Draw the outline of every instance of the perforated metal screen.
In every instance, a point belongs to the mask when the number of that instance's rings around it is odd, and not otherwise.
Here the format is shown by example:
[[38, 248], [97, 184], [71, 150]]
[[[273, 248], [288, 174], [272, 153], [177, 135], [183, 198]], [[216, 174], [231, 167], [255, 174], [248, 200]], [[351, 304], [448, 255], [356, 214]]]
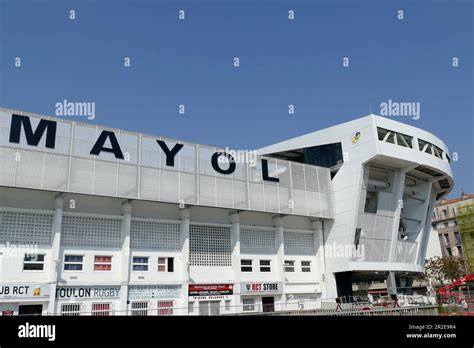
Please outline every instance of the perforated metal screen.
[[[57, 124], [55, 149], [45, 147], [45, 133], [37, 146], [27, 144], [24, 128], [20, 133], [20, 144], [10, 143], [9, 137], [12, 114], [0, 110], [0, 185], [119, 197], [242, 209], [279, 213], [327, 217], [333, 217], [329, 169], [271, 158], [267, 158], [269, 176], [279, 178], [279, 183], [263, 180], [261, 157], [256, 158], [256, 164], [237, 158], [235, 171], [228, 175], [220, 174], [212, 167], [211, 158], [214, 153], [224, 151], [219, 148], [181, 142], [183, 147], [176, 155], [173, 166], [168, 165], [164, 154], [156, 140], [163, 140], [171, 150], [177, 141], [134, 133], [52, 118]], [[114, 132], [125, 159], [116, 159], [112, 153], [102, 151], [98, 156], [89, 154], [103, 130]], [[31, 125], [34, 131], [42, 118], [30, 115]], [[230, 165], [224, 161], [218, 164], [224, 170]], [[103, 145], [110, 148], [110, 139]]]
[[315, 255], [314, 242], [312, 233], [287, 232], [284, 232], [284, 250], [286, 255]]
[[92, 247], [121, 248], [121, 219], [78, 216], [64, 215], [62, 223], [61, 244], [65, 246]]
[[194, 266], [231, 266], [231, 249], [230, 228], [224, 226], [202, 225], [190, 224], [190, 264]]
[[0, 242], [42, 245], [51, 245], [52, 233], [52, 226], [53, 216], [50, 214], [30, 213], [24, 212], [12, 212], [0, 211]]
[[180, 223], [151, 222], [147, 221], [138, 221], [132, 220], [131, 225], [130, 240], [131, 248], [142, 249], [152, 249], [162, 251], [180, 251]]
[[249, 228], [242, 227], [240, 231], [240, 249], [241, 253], [246, 254], [276, 254], [275, 231], [257, 229]]
[[396, 262], [403, 263], [414, 263], [416, 255], [418, 243], [414, 242], [402, 241], [397, 241], [396, 250]]

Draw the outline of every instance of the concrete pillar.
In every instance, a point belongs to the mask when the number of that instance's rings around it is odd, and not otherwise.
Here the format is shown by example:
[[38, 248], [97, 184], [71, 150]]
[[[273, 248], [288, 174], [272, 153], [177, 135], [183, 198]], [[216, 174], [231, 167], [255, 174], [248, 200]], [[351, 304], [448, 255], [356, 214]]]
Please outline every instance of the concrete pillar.
[[323, 292], [322, 296], [323, 298], [327, 296], [327, 283], [325, 280], [326, 274], [326, 270], [325, 249], [323, 229], [322, 230], [323, 225], [321, 220], [316, 219], [311, 221], [311, 225], [314, 232], [313, 238], [314, 244], [314, 249], [316, 252], [316, 257], [320, 264], [312, 265], [314, 267], [318, 267], [317, 273], [319, 278], [318, 279], [320, 286], [322, 292]]
[[190, 218], [190, 211], [188, 207], [180, 208], [180, 239], [181, 251], [182, 265], [181, 276], [182, 282], [183, 306], [182, 304], [183, 309], [181, 314], [188, 314], [188, 284], [190, 280], [190, 262], [189, 257], [190, 251], [189, 240]]
[[281, 215], [273, 215], [273, 221], [275, 228], [275, 238], [277, 250], [277, 259], [276, 257], [277, 263], [276, 268], [279, 281], [285, 282], [284, 269], [284, 261], [285, 257], [284, 252], [284, 232], [283, 219]]
[[230, 233], [231, 231], [231, 240], [232, 256], [233, 274], [235, 283], [238, 283], [240, 280], [240, 217], [238, 211], [229, 211], [229, 216], [231, 224]]
[[51, 268], [50, 281], [51, 287], [50, 294], [50, 298], [48, 306], [48, 313], [55, 313], [55, 304], [56, 300], [55, 296], [59, 275], [61, 272], [61, 264], [62, 266], [60, 251], [60, 243], [62, 222], [63, 208], [63, 193], [58, 193], [55, 197], [55, 210], [53, 218], [52, 233], [51, 261], [50, 270]]
[[128, 315], [128, 308], [127, 304], [128, 298], [128, 287], [130, 276], [130, 260], [131, 256], [130, 247], [130, 233], [131, 223], [132, 209], [132, 205], [130, 199], [122, 204], [122, 215], [121, 235], [122, 241], [121, 256], [121, 274], [120, 278], [121, 286], [119, 315]]
[[[240, 283], [240, 246], [240, 216], [238, 211], [229, 211], [229, 217], [231, 224], [230, 232], [232, 253], [232, 263], [234, 286], [234, 294], [237, 292], [235, 290], [236, 285]], [[242, 310], [238, 306], [240, 303], [240, 296], [234, 295], [234, 299], [235, 302], [232, 308], [232, 312], [239, 312]]]
[[396, 279], [394, 271], [390, 271], [386, 273], [386, 280], [387, 288], [387, 292], [389, 295], [398, 293], [397, 292]]

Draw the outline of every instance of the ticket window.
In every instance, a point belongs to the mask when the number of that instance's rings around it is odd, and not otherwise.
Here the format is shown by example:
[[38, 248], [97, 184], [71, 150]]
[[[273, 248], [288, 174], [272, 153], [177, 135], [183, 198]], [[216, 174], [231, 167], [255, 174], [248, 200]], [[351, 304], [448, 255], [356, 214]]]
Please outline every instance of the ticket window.
[[27, 315], [33, 316], [42, 315], [43, 307], [42, 303], [38, 305], [19, 305], [18, 315], [24, 315], [29, 316]]

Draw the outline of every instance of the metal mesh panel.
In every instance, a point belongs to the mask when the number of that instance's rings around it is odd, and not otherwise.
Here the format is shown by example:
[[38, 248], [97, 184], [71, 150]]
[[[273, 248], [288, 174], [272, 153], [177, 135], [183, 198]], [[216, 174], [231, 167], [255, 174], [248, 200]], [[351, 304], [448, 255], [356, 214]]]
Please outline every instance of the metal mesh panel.
[[263, 184], [251, 183], [250, 184], [250, 208], [253, 210], [264, 210], [264, 203], [263, 188]]
[[159, 169], [155, 169], [142, 167], [140, 175], [141, 175], [140, 186], [140, 198], [145, 199], [155, 200], [159, 200], [159, 192], [160, 174], [161, 174]]
[[284, 233], [284, 249], [286, 255], [315, 255], [313, 235], [312, 233], [285, 232]]
[[191, 204], [196, 203], [197, 198], [196, 191], [196, 178], [194, 174], [180, 173], [180, 200], [184, 201], [186, 203]]
[[65, 215], [63, 217], [61, 239], [61, 244], [67, 246], [96, 247], [104, 247], [117, 248], [121, 247], [121, 219], [75, 216]]
[[374, 262], [375, 261], [383, 261], [383, 257], [385, 252], [385, 240], [374, 239], [373, 241], [371, 254], [370, 259], [370, 261]]
[[363, 252], [361, 256], [363, 257], [357, 259], [357, 255], [352, 255], [352, 259], [354, 260], [361, 261], [370, 261], [373, 243], [373, 239], [360, 238], [358, 248]]
[[318, 191], [319, 189], [318, 181], [317, 168], [316, 166], [314, 166], [308, 165], [304, 167], [305, 169], [306, 189], [314, 191]]
[[277, 186], [276, 186], [265, 184], [264, 186], [265, 210], [268, 211], [275, 212], [279, 212], [279, 203], [278, 190]]
[[36, 188], [41, 187], [42, 182], [42, 172], [44, 157], [44, 153], [40, 153], [32, 151], [26, 150], [19, 150], [20, 159], [17, 163], [16, 185], [24, 187], [29, 187]]
[[232, 188], [232, 181], [228, 179], [218, 178], [216, 180], [216, 184], [217, 192], [220, 192], [217, 196], [217, 205], [219, 206], [228, 207], [232, 207], [233, 203]]
[[102, 161], [95, 161], [95, 174], [94, 189], [94, 193], [102, 195], [116, 195], [117, 191], [117, 163], [108, 162]]
[[48, 214], [17, 212], [0, 212], [0, 242], [6, 242], [18, 244], [21, 243], [26, 244], [51, 245], [53, 216]]
[[403, 263], [414, 263], [415, 258], [417, 249], [417, 244], [419, 243], [413, 242], [399, 241], [397, 242], [396, 251], [396, 262]]
[[231, 266], [231, 251], [230, 228], [228, 227], [204, 225], [190, 225], [190, 264], [194, 266]]
[[247, 185], [247, 183], [243, 181], [234, 180], [233, 184], [234, 198], [234, 208], [248, 209]]
[[294, 212], [297, 214], [305, 215], [307, 214], [307, 210], [306, 193], [305, 191], [297, 189], [293, 189], [293, 198]]
[[241, 253], [246, 254], [276, 254], [275, 231], [270, 231], [248, 228], [241, 228], [240, 235], [240, 249]]
[[130, 238], [131, 248], [142, 249], [151, 249], [159, 251], [180, 251], [180, 223], [151, 222], [147, 221], [140, 221], [132, 220], [131, 225], [131, 234]]
[[74, 192], [87, 193], [92, 193], [92, 189], [93, 189], [91, 184], [94, 180], [94, 161], [89, 159], [75, 158], [73, 157], [71, 161], [70, 184], [70, 191]]
[[137, 167], [135, 166], [127, 165], [123, 164], [119, 164], [118, 167], [119, 172], [118, 181], [118, 195], [124, 197], [136, 197], [137, 193]]
[[296, 163], [291, 163], [291, 173], [293, 186], [294, 188], [305, 189], [304, 171], [304, 167], [302, 164]]
[[[176, 156], [174, 168], [166, 165], [166, 158], [155, 138], [113, 129], [104, 129], [97, 126], [57, 120], [56, 149], [45, 149], [45, 135], [38, 146], [28, 145], [23, 130], [20, 138], [21, 144], [10, 144], [8, 137], [11, 113], [0, 112], [0, 144], [7, 147], [0, 149], [0, 181], [2, 185], [129, 198], [139, 198], [177, 203], [181, 200], [185, 203], [292, 214], [331, 217], [333, 210], [331, 196], [327, 194], [331, 187], [328, 169], [266, 157], [269, 177], [279, 177], [279, 182], [263, 181], [261, 157], [257, 158], [255, 163], [237, 163], [235, 173], [228, 175], [216, 172], [211, 165], [211, 156], [220, 149], [186, 143]], [[110, 152], [102, 151], [99, 156], [91, 155], [90, 151], [104, 130], [114, 131], [125, 158], [120, 161]], [[40, 117], [29, 116], [33, 129], [37, 127]], [[177, 142], [162, 138], [170, 149]], [[221, 157], [220, 167], [227, 168], [226, 157]], [[140, 171], [137, 165], [139, 157], [143, 166]], [[110, 147], [110, 138], [103, 146]], [[15, 158], [17, 151], [21, 159]], [[240, 181], [247, 179], [251, 182]]]
[[46, 189], [61, 190], [63, 191], [67, 189], [68, 170], [69, 162], [69, 158], [65, 156], [61, 156], [52, 154], [45, 154], [45, 163], [43, 177], [43, 188]]
[[9, 186], [14, 185], [15, 169], [16, 165], [15, 156], [16, 150], [7, 148], [0, 148], [0, 184]]

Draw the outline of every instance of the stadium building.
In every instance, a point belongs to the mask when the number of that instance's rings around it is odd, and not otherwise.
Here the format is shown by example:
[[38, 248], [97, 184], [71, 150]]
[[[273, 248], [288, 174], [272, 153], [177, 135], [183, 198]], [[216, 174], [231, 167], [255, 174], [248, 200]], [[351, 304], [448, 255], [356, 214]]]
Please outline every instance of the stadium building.
[[1, 315], [48, 314], [77, 315], [209, 315], [316, 308], [337, 297], [350, 298], [353, 283], [386, 279], [390, 294], [409, 289], [411, 280], [422, 271], [434, 202], [452, 189], [453, 181], [447, 147], [441, 140], [426, 131], [382, 117], [371, 115], [260, 149], [253, 161], [239, 161], [223, 149], [7, 109], [0, 109], [0, 309]]

